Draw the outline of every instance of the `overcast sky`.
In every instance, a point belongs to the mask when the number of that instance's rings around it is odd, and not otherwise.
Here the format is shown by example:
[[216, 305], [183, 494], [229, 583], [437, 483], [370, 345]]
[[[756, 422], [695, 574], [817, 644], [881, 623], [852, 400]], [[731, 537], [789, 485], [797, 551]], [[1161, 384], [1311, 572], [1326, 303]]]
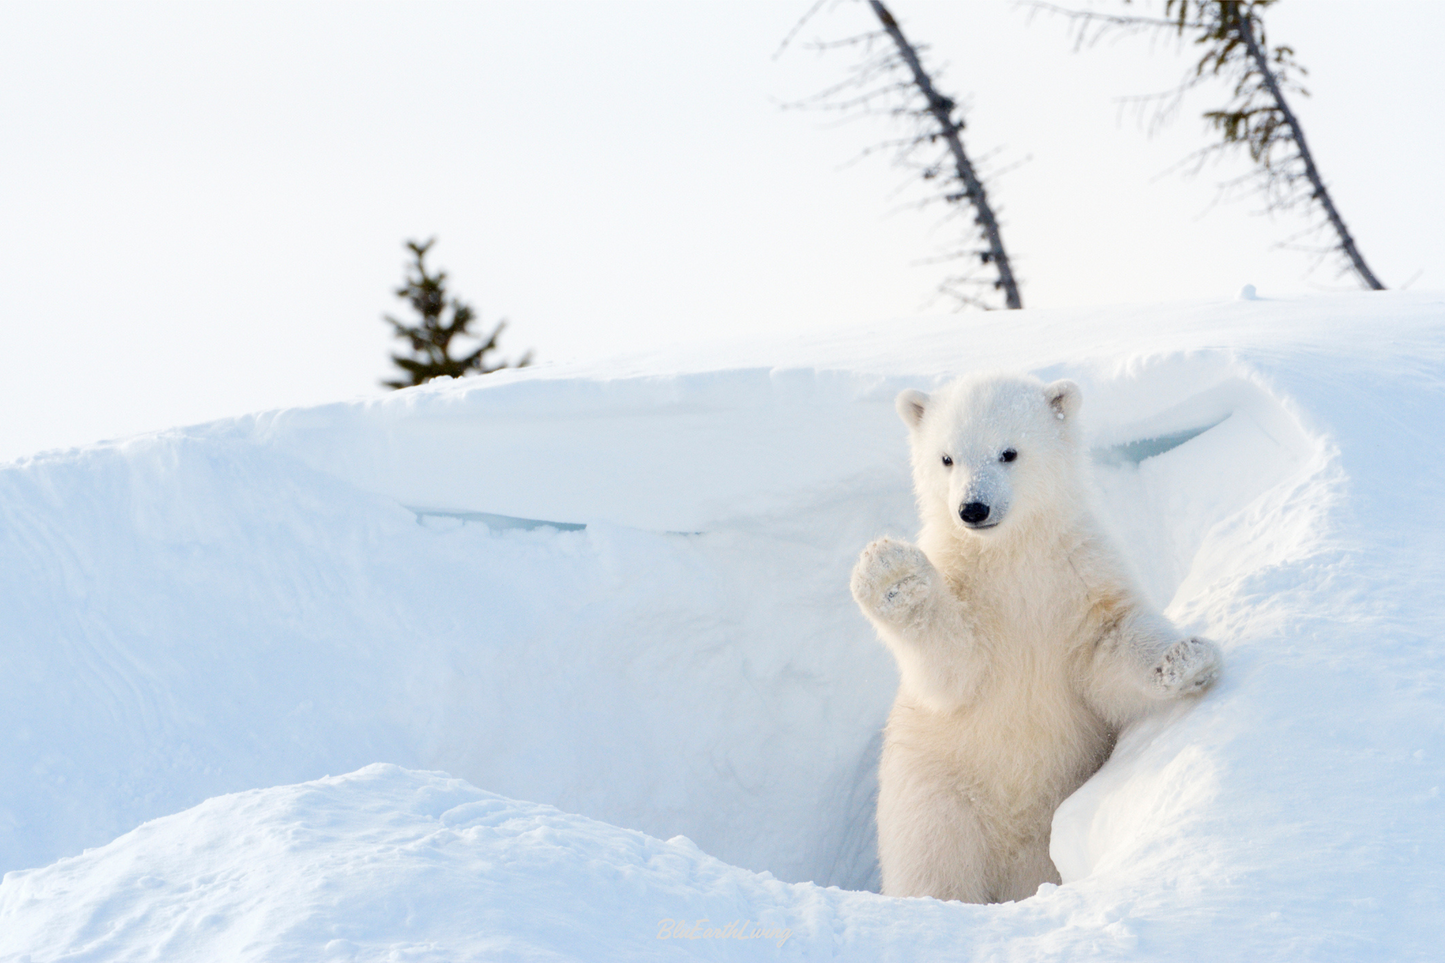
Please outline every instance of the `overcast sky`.
[[[866, 5], [848, 0], [828, 4], [776, 60], [777, 45], [813, 1], [72, 4], [0, 3], [0, 327], [10, 364], [0, 387], [0, 458], [263, 409], [380, 393], [394, 344], [380, 314], [406, 311], [392, 294], [404, 274], [404, 239], [438, 236], [432, 260], [489, 323], [506, 316], [503, 356], [530, 349], [543, 364], [670, 342], [822, 329], [950, 308], [929, 298], [950, 266], [923, 263], [956, 240], [958, 226], [911, 207], [924, 194], [882, 155], [848, 164], [862, 148], [903, 132], [882, 117], [847, 123], [779, 107], [840, 80], [855, 60], [846, 50], [819, 55], [804, 44], [871, 28]], [[1065, 24], [1000, 0], [893, 0], [894, 14], [945, 71], [942, 86], [968, 104], [966, 145], [984, 164], [1029, 308], [1234, 296], [1248, 282], [1265, 297], [1355, 288], [1354, 280], [1278, 244], [1303, 226], [1295, 217], [1262, 217], [1248, 200], [1215, 205], [1217, 183], [1246, 170], [1239, 160], [1185, 178], [1168, 169], [1207, 142], [1198, 113], [1225, 100], [1221, 87], [1205, 85], [1163, 133], [1150, 137], [1118, 98], [1166, 89], [1185, 73], [1189, 52], [1139, 36], [1074, 52]], [[1445, 289], [1442, 107], [1441, 4], [1282, 0], [1269, 17], [1271, 40], [1295, 46], [1313, 96], [1295, 104], [1344, 217], [1385, 285]], [[999, 319], [964, 313], [960, 326]]]

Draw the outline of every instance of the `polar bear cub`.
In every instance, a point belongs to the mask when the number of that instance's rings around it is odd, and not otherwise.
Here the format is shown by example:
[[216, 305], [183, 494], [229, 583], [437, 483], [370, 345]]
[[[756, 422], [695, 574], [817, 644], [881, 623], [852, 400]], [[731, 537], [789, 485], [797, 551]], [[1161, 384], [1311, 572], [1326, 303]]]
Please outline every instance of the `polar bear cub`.
[[1155, 706], [1205, 689], [1222, 667], [1218, 647], [1205, 639], [1186, 637], [1142, 600], [1118, 551], [1110, 544], [1089, 510], [1078, 422], [1080, 391], [1075, 383], [1001, 374], [966, 377], [932, 395], [905, 390], [896, 403], [910, 434], [914, 483], [922, 525], [917, 545], [882, 537], [865, 548], [852, 574], [852, 594], [896, 659], [901, 681], [886, 730], [879, 772], [878, 831], [883, 894], [994, 903], [1027, 897], [1059, 876], [1048, 854], [1051, 819], [1058, 805], [1103, 764], [1122, 725]]

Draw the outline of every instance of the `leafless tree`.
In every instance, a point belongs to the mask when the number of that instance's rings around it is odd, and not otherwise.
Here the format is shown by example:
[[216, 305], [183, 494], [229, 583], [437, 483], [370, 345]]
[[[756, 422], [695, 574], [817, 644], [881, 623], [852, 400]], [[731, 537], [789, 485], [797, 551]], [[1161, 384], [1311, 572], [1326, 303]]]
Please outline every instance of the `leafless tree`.
[[1270, 46], [1261, 14], [1277, 0], [1164, 0], [1164, 17], [1156, 18], [1073, 10], [1035, 1], [1034, 8], [1070, 17], [1076, 27], [1076, 44], [1082, 46], [1113, 30], [1169, 31], [1201, 48], [1203, 52], [1179, 87], [1162, 98], [1156, 119], [1168, 119], [1184, 94], [1212, 77], [1234, 84], [1230, 100], [1221, 108], [1205, 111], [1203, 116], [1220, 141], [1193, 155], [1200, 164], [1210, 156], [1244, 146], [1255, 166], [1253, 173], [1225, 188], [1251, 183], [1265, 198], [1267, 211], [1308, 208], [1313, 224], [1285, 244], [1325, 231], [1334, 238], [1320, 253], [1337, 253], [1365, 286], [1379, 291], [1385, 288], [1366, 263], [1331, 196], [1306, 141], [1304, 132], [1285, 95], [1287, 91], [1309, 96], [1297, 78], [1307, 74], [1288, 45]]
[[[971, 266], [945, 281], [942, 290], [964, 304], [990, 308], [998, 306], [993, 299], [976, 293], [980, 287], [1002, 295], [1005, 308], [1021, 309], [1022, 299], [996, 216], [983, 183], [962, 142], [961, 133], [966, 127], [957, 101], [936, 89], [937, 71], [930, 72], [922, 60], [926, 49], [909, 41], [894, 16], [880, 0], [866, 0], [881, 29], [834, 42], [814, 44], [821, 49], [847, 47], [862, 50], [862, 56], [846, 80], [795, 106], [818, 107], [852, 113], [884, 113], [907, 120], [915, 129], [908, 136], [868, 148], [866, 155], [881, 148], [894, 150], [897, 163], [918, 169], [924, 179], [942, 183], [942, 191], [934, 198], [972, 213], [972, 224], [965, 247], [946, 258], [962, 258]], [[784, 47], [823, 3], [819, 0], [784, 42]], [[979, 278], [977, 270], [991, 265], [993, 279]], [[920, 151], [929, 157], [919, 162]]]

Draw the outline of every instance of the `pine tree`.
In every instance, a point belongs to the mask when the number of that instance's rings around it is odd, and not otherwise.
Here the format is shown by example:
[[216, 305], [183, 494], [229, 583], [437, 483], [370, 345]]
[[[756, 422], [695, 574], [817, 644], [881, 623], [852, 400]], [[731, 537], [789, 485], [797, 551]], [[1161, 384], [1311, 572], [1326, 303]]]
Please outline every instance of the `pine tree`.
[[1297, 77], [1307, 74], [1288, 45], [1270, 46], [1262, 16], [1277, 0], [1163, 0], [1164, 18], [1065, 9], [1037, 0], [1034, 7], [1071, 17], [1077, 26], [1076, 45], [1095, 41], [1111, 30], [1163, 30], [1191, 40], [1200, 50], [1200, 57], [1179, 87], [1162, 98], [1158, 120], [1170, 117], [1186, 92], [1215, 77], [1232, 85], [1231, 98], [1223, 107], [1203, 112], [1203, 117], [1220, 138], [1194, 156], [1198, 163], [1217, 153], [1244, 147], [1254, 164], [1254, 173], [1224, 186], [1228, 188], [1252, 183], [1265, 198], [1267, 211], [1304, 208], [1313, 216], [1311, 225], [1285, 245], [1320, 232], [1333, 235], [1333, 240], [1320, 253], [1336, 253], [1364, 286], [1378, 291], [1385, 288], [1367, 264], [1338, 210], [1305, 139], [1303, 128], [1285, 97], [1285, 91], [1309, 96]]
[[[881, 148], [894, 150], [897, 164], [919, 170], [922, 178], [942, 188], [927, 202], [943, 201], [966, 221], [962, 246], [938, 259], [964, 262], [964, 270], [943, 282], [939, 291], [957, 299], [960, 304], [992, 309], [1001, 294], [1004, 306], [1013, 310], [1022, 307], [1020, 287], [1004, 245], [999, 221], [976, 166], [965, 151], [961, 135], [966, 126], [958, 102], [937, 89], [938, 72], [924, 64], [926, 48], [907, 38], [897, 20], [881, 0], [866, 0], [881, 29], [836, 41], [811, 45], [821, 50], [840, 47], [862, 49], [863, 55], [847, 79], [791, 106], [854, 113], [884, 113], [910, 122], [915, 129], [910, 135], [868, 149], [865, 154]], [[827, 1], [818, 0], [783, 41], [779, 54]], [[994, 277], [978, 277], [979, 270]], [[920, 152], [928, 158], [918, 161]]]
[[965, 127], [964, 121], [953, 117], [956, 101], [939, 93], [930, 75], [922, 65], [917, 48], [905, 38], [896, 20], [880, 0], [868, 0], [870, 7], [897, 49], [899, 57], [908, 68], [913, 84], [926, 103], [926, 111], [935, 126], [924, 134], [928, 141], [942, 140], [948, 149], [948, 161], [932, 165], [925, 174], [930, 178], [938, 176], [951, 160], [955, 186], [944, 196], [951, 202], [968, 201], [975, 210], [974, 224], [987, 248], [976, 253], [982, 263], [992, 263], [999, 274], [993, 288], [1003, 291], [1007, 308], [1018, 309], [1022, 307], [1021, 297], [1003, 241], [996, 216], [987, 198], [985, 189], [965, 151], [959, 134]]
[[[395, 336], [409, 341], [412, 353], [411, 358], [392, 353], [392, 361], [406, 373], [407, 380], [385, 381], [384, 385], [397, 389], [419, 385], [440, 376], [461, 377], [472, 373], [485, 374], [510, 366], [505, 360], [489, 367], [484, 356], [497, 349], [498, 338], [507, 323], [501, 320], [485, 338], [472, 332], [469, 326], [477, 319], [471, 306], [455, 297], [448, 302], [445, 270], [430, 275], [425, 264], [425, 256], [437, 239], [433, 238], [421, 244], [410, 240], [405, 243], [415, 259], [404, 285], [396, 290], [396, 295], [407, 301], [420, 317], [419, 324], [408, 325], [388, 315], [383, 318], [395, 328]], [[457, 336], [482, 342], [473, 351], [457, 359], [451, 356], [452, 342]], [[522, 367], [531, 363], [531, 355], [529, 351], [513, 366]], [[442, 320], [449, 306], [451, 311], [450, 321]]]
[[[1222, 136], [1222, 145], [1244, 145], [1258, 168], [1272, 206], [1285, 209], [1301, 204], [1316, 204], [1336, 238], [1334, 247], [1365, 286], [1379, 291], [1385, 288], [1366, 263], [1336, 207], [1313, 158], [1300, 123], [1284, 97], [1284, 89], [1290, 85], [1289, 70], [1306, 73], [1295, 61], [1292, 48], [1283, 45], [1270, 49], [1260, 15], [1274, 0], [1194, 0], [1192, 21], [1189, 0], [1166, 0], [1166, 15], [1175, 19], [1181, 37], [1188, 28], [1196, 31], [1195, 43], [1206, 48], [1195, 68], [1195, 75], [1225, 75], [1234, 81], [1233, 100], [1223, 108], [1205, 112], [1204, 116]], [[1304, 96], [1304, 88], [1293, 85]]]

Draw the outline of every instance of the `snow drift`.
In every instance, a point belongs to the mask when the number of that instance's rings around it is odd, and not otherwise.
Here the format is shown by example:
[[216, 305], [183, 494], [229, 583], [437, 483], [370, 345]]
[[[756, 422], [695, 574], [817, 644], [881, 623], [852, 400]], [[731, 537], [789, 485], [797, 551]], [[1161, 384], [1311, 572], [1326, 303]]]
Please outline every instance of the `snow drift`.
[[[1431, 295], [1377, 295], [916, 320], [836, 336], [505, 373], [320, 408], [275, 412], [23, 460], [0, 469], [0, 732], [0, 892], [0, 959], [451, 959], [779, 958], [1338, 959], [1426, 957], [1441, 939], [1442, 760], [1445, 756], [1440, 413], [1445, 393], [1445, 301]], [[1079, 380], [1102, 509], [1168, 614], [1225, 646], [1227, 677], [1207, 698], [1127, 732], [1110, 762], [1056, 814], [1052, 852], [1066, 883], [1020, 903], [988, 908], [878, 897], [872, 845], [873, 768], [895, 670], [847, 595], [847, 571], [868, 539], [914, 529], [904, 432], [892, 410], [893, 393], [986, 366]], [[692, 936], [658, 939], [664, 919]], [[785, 941], [736, 938], [775, 929]]]

